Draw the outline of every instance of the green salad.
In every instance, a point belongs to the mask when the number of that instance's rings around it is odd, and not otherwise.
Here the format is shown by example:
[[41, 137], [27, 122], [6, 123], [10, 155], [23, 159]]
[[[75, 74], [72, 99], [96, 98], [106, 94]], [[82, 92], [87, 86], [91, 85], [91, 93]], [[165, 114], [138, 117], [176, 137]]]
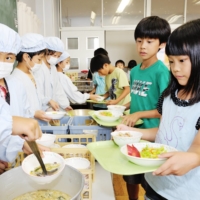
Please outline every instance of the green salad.
[[165, 146], [162, 146], [158, 148], [153, 147], [149, 147], [147, 144], [146, 147], [142, 149], [142, 151], [140, 153], [141, 158], [158, 158], [158, 154], [159, 155], [163, 153], [165, 153], [168, 151], [163, 147]]

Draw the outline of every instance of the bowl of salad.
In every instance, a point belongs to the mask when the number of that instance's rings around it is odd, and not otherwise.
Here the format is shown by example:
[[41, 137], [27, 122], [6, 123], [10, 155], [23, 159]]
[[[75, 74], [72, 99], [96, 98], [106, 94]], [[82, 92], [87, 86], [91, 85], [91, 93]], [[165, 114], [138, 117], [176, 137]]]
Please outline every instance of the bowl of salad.
[[119, 119], [122, 115], [122, 113], [120, 112], [109, 110], [98, 110], [100, 111], [95, 111], [94, 113], [97, 118], [103, 121], [108, 122], [113, 122]]
[[142, 166], [150, 167], [154, 167], [162, 165], [166, 160], [168, 158], [159, 158], [159, 155], [163, 153], [177, 151], [174, 147], [171, 147], [167, 145], [156, 143], [132, 143], [134, 144], [130, 144], [122, 146], [120, 150], [121, 152], [127, 159], [135, 164]]

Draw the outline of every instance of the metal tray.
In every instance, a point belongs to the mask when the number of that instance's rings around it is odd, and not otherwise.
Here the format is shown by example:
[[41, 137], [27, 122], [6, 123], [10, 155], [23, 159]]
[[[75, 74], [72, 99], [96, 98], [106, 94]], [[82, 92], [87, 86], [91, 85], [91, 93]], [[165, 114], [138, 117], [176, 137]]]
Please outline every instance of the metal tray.
[[89, 143], [88, 142], [87, 147], [91, 153], [92, 153], [95, 158], [104, 169], [112, 173], [123, 175], [131, 175], [145, 173], [156, 171], [157, 167], [146, 167], [137, 165], [128, 161], [128, 160], [120, 151], [120, 147], [115, 144], [114, 141], [99, 141], [101, 142], [97, 142]]

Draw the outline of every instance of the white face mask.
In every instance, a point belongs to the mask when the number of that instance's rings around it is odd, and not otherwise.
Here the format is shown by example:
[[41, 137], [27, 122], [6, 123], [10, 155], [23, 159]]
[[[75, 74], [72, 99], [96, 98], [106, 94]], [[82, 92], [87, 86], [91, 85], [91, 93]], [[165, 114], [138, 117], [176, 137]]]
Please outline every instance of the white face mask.
[[67, 72], [69, 70], [70, 66], [70, 64], [66, 64], [64, 68], [63, 67], [63, 72]]
[[13, 69], [13, 67], [14, 63], [0, 62], [0, 79], [4, 78], [10, 75]]
[[47, 60], [47, 62], [51, 65], [56, 65], [58, 58], [51, 56], [50, 59]]
[[31, 69], [32, 72], [35, 72], [39, 70], [41, 66], [41, 64], [39, 64], [35, 63], [33, 67]]

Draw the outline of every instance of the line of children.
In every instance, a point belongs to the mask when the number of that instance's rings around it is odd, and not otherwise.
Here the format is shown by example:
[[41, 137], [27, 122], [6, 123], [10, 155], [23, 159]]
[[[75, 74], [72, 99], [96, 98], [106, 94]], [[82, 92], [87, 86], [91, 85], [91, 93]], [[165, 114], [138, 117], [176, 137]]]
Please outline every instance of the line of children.
[[178, 200], [199, 199], [200, 193], [199, 189], [200, 185], [199, 179], [200, 173], [200, 116], [199, 112], [200, 108], [200, 59], [199, 55], [200, 49], [200, 18], [186, 23], [172, 32], [166, 46], [166, 53], [168, 56], [170, 64], [171, 74], [170, 82], [167, 88], [163, 93], [160, 98], [157, 105], [157, 109], [162, 117], [160, 123], [159, 128], [141, 129], [132, 128], [124, 125], [120, 125], [116, 128], [119, 130], [136, 130], [143, 133], [142, 139], [164, 144], [174, 147], [179, 151], [165, 153], [159, 156], [162, 158], [168, 158], [166, 162], [162, 165], [154, 172], [145, 174], [145, 178], [144, 187], [146, 191], [146, 200]]

